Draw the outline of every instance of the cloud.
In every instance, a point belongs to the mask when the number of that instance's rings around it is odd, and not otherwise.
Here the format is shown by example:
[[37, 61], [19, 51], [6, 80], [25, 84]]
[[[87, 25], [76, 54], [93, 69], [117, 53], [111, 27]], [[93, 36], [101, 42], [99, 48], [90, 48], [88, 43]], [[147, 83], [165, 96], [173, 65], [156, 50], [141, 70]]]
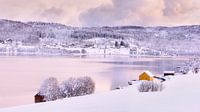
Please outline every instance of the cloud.
[[169, 26], [174, 25], [195, 24], [200, 24], [200, 4], [199, 0], [126, 0], [120, 1], [122, 0], [112, 0], [112, 4], [110, 5], [104, 5], [94, 8], [92, 8], [82, 13], [79, 18], [83, 25], [88, 26], [101, 26], [108, 25], [112, 26], [123, 25], [144, 25], [148, 26], [159, 25], [165, 25]]
[[0, 18], [3, 19], [7, 19], [25, 21], [36, 21], [53, 22], [62, 23], [68, 25], [76, 26], [80, 26], [81, 24], [78, 18], [80, 13], [89, 9], [90, 8], [97, 7], [102, 4], [106, 4], [108, 0], [36, 0], [32, 1], [28, 0], [0, 0]]
[[148, 26], [159, 25], [173, 25], [196, 24], [200, 24], [200, 0], [36, 0], [32, 1], [28, 0], [0, 0], [0, 19], [7, 19], [25, 21], [36, 21], [53, 22], [62, 23], [67, 25], [78, 26], [103, 26], [108, 25], [112, 26], [123, 25], [144, 25]]
[[192, 12], [200, 9], [200, 5], [199, 4], [200, 2], [197, 0], [165, 0], [165, 7], [164, 12], [165, 16], [175, 16], [185, 14], [192, 13]]
[[46, 21], [52, 22], [55, 21], [60, 21], [60, 18], [63, 18], [63, 16], [65, 12], [63, 9], [54, 7], [52, 7], [50, 8], [45, 10], [41, 13], [41, 17], [46, 18]]

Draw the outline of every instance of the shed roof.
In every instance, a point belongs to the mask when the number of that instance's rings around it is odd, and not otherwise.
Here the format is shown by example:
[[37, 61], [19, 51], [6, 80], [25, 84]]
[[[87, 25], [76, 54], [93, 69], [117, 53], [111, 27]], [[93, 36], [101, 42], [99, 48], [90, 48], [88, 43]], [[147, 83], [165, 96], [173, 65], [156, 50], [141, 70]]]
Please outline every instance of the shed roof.
[[174, 74], [176, 72], [174, 71], [164, 71], [164, 73], [170, 73]]
[[148, 71], [143, 72], [147, 74], [151, 77], [154, 77], [155, 75], [149, 71]]

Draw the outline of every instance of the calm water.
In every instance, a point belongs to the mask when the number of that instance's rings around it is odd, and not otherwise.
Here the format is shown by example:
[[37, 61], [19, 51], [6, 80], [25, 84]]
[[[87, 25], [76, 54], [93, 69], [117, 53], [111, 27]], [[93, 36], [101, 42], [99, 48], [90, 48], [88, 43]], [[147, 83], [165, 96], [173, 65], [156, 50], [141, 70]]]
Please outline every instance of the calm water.
[[108, 57], [106, 58], [100, 57], [72, 58], [48, 57], [1, 57], [0, 60], [0, 107], [6, 107], [19, 105], [30, 104], [34, 102], [33, 97], [37, 92], [43, 80], [47, 78], [52, 76], [57, 78], [61, 82], [66, 79], [70, 77], [90, 76], [95, 81], [96, 85], [96, 93], [108, 91], [120, 86], [126, 86], [128, 81], [135, 79], [138, 79], [138, 75], [143, 71], [148, 70], [157, 75], [162, 74], [163, 71], [168, 70], [173, 70], [178, 65], [180, 65], [185, 62], [186, 58], [143, 58], [145, 57], [138, 58], [120, 57], [122, 58], [116, 57]]

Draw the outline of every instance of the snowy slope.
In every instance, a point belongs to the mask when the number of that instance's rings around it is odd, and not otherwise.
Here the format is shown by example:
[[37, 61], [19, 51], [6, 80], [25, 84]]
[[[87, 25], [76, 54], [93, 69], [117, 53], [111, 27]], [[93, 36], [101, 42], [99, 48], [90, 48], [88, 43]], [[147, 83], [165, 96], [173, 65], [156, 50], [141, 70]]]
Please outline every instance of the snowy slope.
[[162, 92], [150, 93], [138, 93], [136, 85], [131, 86], [124, 89], [108, 92], [106, 93], [96, 94], [88, 96], [77, 97], [73, 98], [65, 99], [53, 102], [48, 102], [46, 103], [29, 105], [11, 108], [1, 109], [0, 112], [135, 112], [191, 112], [199, 112], [200, 108], [199, 103], [200, 105], [200, 74], [196, 75], [191, 74], [186, 76], [178, 76], [172, 77], [167, 81], [165, 83], [165, 88]]

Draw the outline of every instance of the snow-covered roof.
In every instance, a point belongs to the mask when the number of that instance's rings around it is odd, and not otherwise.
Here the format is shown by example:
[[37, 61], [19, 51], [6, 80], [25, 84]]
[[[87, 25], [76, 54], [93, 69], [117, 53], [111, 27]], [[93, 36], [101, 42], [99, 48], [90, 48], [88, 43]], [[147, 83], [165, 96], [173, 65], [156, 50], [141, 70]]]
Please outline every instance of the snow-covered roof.
[[156, 76], [154, 74], [149, 71], [145, 71], [145, 73], [149, 75], [151, 77]]
[[162, 73], [173, 73], [174, 75], [175, 71], [165, 71]]

